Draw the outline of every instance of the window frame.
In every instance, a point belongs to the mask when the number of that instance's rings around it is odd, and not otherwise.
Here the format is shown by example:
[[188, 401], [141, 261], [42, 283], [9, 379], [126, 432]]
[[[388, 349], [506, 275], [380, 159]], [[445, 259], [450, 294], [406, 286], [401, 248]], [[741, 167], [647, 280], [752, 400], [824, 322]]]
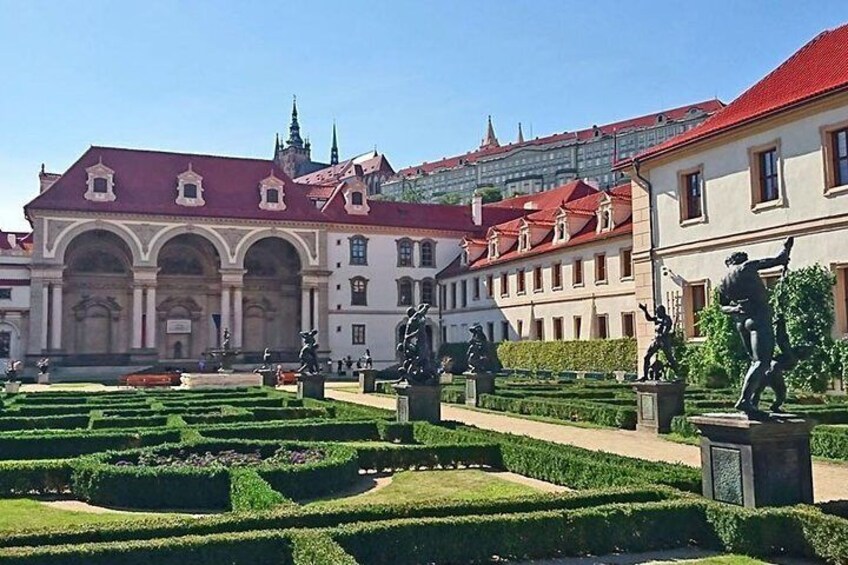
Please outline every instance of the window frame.
[[558, 341], [562, 341], [565, 339], [564, 326], [564, 321], [562, 316], [557, 317], [552, 317], [552, 324], [553, 340]]
[[[414, 280], [410, 277], [402, 277], [397, 280], [397, 302], [399, 307], [409, 307], [414, 305], [415, 298], [414, 295]], [[402, 293], [403, 286], [407, 283], [410, 285], [409, 302], [407, 303], [403, 301], [403, 291]]]
[[[749, 160], [749, 173], [751, 189], [751, 208], [753, 212], [785, 206], [785, 193], [783, 169], [783, 162], [780, 139], [779, 138], [771, 142], [748, 148]], [[762, 174], [762, 157], [771, 151], [775, 153], [774, 173], [777, 193], [776, 198], [768, 200], [762, 200], [762, 194], [764, 178]]]
[[[353, 236], [349, 237], [349, 264], [359, 266], [368, 266], [368, 238], [358, 234]], [[362, 242], [363, 254], [362, 261], [355, 260], [354, 249], [355, 243]]]
[[[366, 324], [351, 324], [351, 341], [352, 345], [366, 345], [367, 343]], [[359, 336], [361, 336], [361, 340], [356, 339]]]
[[580, 340], [582, 333], [582, 315], [572, 315], [572, 332], [574, 340]]
[[702, 310], [709, 306], [710, 298], [710, 283], [709, 279], [701, 279], [697, 280], [687, 281], [682, 288], [684, 328], [684, 334], [687, 340], [704, 340], [705, 336], [700, 335], [697, 326], [697, 315], [694, 310], [693, 297], [693, 288], [703, 288], [704, 300]]
[[[635, 312], [629, 311], [627, 312], [621, 312], [621, 333], [623, 338], [636, 338], [636, 323]], [[629, 325], [624, 322], [629, 319], [630, 331], [628, 335], [627, 329], [627, 325]]]
[[[596, 314], [595, 325], [595, 339], [610, 339], [609, 315], [605, 313], [603, 314]], [[601, 322], [603, 322], [604, 336], [601, 335]]]
[[[368, 284], [368, 279], [362, 276], [358, 276], [350, 278], [350, 302], [351, 306], [368, 306], [367, 292]], [[362, 291], [360, 292], [355, 290], [355, 286], [359, 283], [362, 283]], [[361, 297], [361, 301], [357, 300], [357, 296]]]
[[[414, 247], [414, 242], [408, 238], [402, 238], [397, 240], [397, 268], [415, 268]], [[409, 264], [405, 264], [404, 258], [406, 254], [404, 250], [408, 249]]]
[[500, 276], [500, 297], [508, 297], [510, 292], [509, 285], [509, 272], [502, 272]]
[[[632, 252], [632, 247], [621, 248], [619, 252], [620, 272], [620, 281], [630, 281], [634, 279], [634, 274]], [[629, 255], [629, 260], [626, 256]]]
[[519, 297], [526, 294], [526, 274], [524, 268], [520, 268], [516, 270], [516, 286], [517, 288], [516, 293]]
[[480, 299], [481, 295], [480, 288], [480, 276], [475, 276], [472, 280], [472, 300], [476, 301]]
[[822, 152], [824, 175], [824, 195], [831, 196], [848, 192], [848, 176], [844, 179], [838, 179], [837, 161], [838, 155], [835, 146], [835, 142], [834, 135], [844, 131], [846, 132], [846, 138], [848, 138], [848, 120], [836, 123], [828, 124], [820, 128], [822, 143]]
[[577, 257], [572, 260], [572, 287], [583, 287], [585, 283], [584, 262], [582, 257]]
[[486, 279], [487, 293], [487, 298], [491, 299], [494, 298], [494, 277], [492, 274], [488, 274]]
[[562, 272], [563, 266], [561, 261], [558, 261], [551, 264], [551, 268], [552, 290], [561, 290], [563, 287], [563, 279]]
[[[707, 222], [704, 171], [703, 163], [696, 166], [678, 171], [678, 191], [679, 213], [679, 222], [681, 226], [685, 226]], [[699, 186], [698, 205], [700, 209], [698, 215], [691, 215], [689, 208], [689, 178], [694, 175], [698, 175], [699, 179]]]
[[0, 300], [12, 300], [13, 296], [13, 291], [11, 287], [2, 287], [4, 288], [0, 288]]
[[533, 321], [533, 339], [537, 341], [545, 341], [545, 322], [544, 318], [535, 318]]
[[[428, 303], [432, 307], [437, 306], [436, 301], [436, 294], [437, 296], [436, 287], [436, 280], [429, 278], [425, 278], [420, 281], [420, 285], [421, 303]], [[425, 285], [429, 286], [430, 290], [430, 300], [428, 301], [425, 296]]]
[[594, 283], [597, 285], [608, 284], [609, 275], [607, 266], [606, 253], [601, 252], [594, 255], [594, 276], [595, 274]]
[[544, 292], [544, 278], [543, 269], [541, 265], [537, 265], [533, 267], [533, 293], [539, 293]]
[[[426, 239], [419, 242], [419, 266], [427, 268], [436, 268], [436, 255], [435, 250], [436, 246], [436, 242], [430, 239]], [[425, 248], [429, 250], [429, 259], [425, 254]]]

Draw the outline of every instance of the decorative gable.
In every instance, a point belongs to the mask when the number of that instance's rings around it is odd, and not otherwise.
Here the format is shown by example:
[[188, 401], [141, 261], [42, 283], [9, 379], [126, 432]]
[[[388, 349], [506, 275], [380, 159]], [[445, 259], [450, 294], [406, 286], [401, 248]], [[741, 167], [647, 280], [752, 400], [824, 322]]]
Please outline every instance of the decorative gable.
[[87, 190], [84, 196], [85, 199], [96, 202], [110, 202], [116, 200], [116, 196], [114, 192], [114, 175], [115, 171], [104, 165], [101, 159], [96, 165], [86, 168], [87, 176]]
[[370, 207], [368, 203], [367, 192], [367, 186], [363, 181], [358, 178], [351, 178], [343, 182], [342, 194], [345, 201], [345, 212], [351, 215], [367, 215], [370, 211]]
[[285, 197], [285, 186], [283, 181], [279, 178], [275, 176], [272, 170], [270, 175], [261, 181], [259, 185], [260, 197], [260, 201], [259, 208], [263, 210], [282, 211], [286, 210]]
[[629, 200], [618, 197], [614, 197], [605, 192], [596, 211], [597, 221], [596, 233], [602, 233], [611, 231], [617, 226], [624, 222], [631, 215], [630, 204]]
[[475, 240], [464, 238], [461, 244], [466, 262], [466, 264], [471, 264], [481, 257], [487, 250], [487, 246], [486, 242], [479, 240]]
[[177, 176], [177, 193], [176, 204], [189, 207], [197, 207], [205, 205], [205, 201], [203, 195], [202, 176], [193, 171], [191, 163], [189, 163], [189, 169]]

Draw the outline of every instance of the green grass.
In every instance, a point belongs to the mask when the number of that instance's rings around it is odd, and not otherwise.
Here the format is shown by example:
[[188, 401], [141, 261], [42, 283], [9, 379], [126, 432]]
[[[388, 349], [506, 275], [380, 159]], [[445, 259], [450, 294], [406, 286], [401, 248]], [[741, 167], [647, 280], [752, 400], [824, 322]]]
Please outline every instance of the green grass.
[[768, 565], [768, 562], [762, 561], [745, 556], [739, 555], [722, 555], [720, 556], [710, 557], [701, 559], [680, 561], [675, 562], [676, 565]]
[[154, 516], [169, 517], [173, 515], [163, 514], [131, 513], [104, 513], [100, 514], [65, 510], [50, 507], [37, 500], [21, 498], [23, 499], [0, 499], [0, 532], [5, 532], [25, 530], [37, 528], [58, 528], [90, 524], [98, 524], [114, 522], [123, 522], [134, 520], [149, 519]]
[[339, 506], [379, 503], [399, 503], [438, 499], [459, 500], [474, 500], [516, 497], [541, 492], [535, 488], [505, 480], [486, 472], [472, 469], [468, 470], [418, 471], [405, 471], [394, 474], [390, 484], [378, 490], [345, 498], [319, 501], [313, 504]]

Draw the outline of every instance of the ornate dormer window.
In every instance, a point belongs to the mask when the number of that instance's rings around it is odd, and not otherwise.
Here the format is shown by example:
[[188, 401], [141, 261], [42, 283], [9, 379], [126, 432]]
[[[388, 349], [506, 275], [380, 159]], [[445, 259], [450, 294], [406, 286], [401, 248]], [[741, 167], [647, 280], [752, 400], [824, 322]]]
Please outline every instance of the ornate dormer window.
[[193, 171], [191, 163], [189, 163], [189, 169], [177, 176], [178, 183], [176, 204], [183, 206], [194, 207], [206, 205], [203, 197], [202, 176]]
[[597, 233], [601, 233], [611, 231], [615, 226], [615, 220], [613, 216], [613, 202], [609, 195], [605, 194], [603, 197], [596, 213], [597, 217]]
[[284, 197], [284, 185], [283, 181], [274, 175], [273, 170], [269, 177], [262, 180], [259, 185], [260, 195], [260, 209], [265, 210], [282, 211], [286, 209]]
[[567, 229], [567, 218], [565, 212], [560, 212], [555, 219], [554, 234], [554, 243], [565, 243], [569, 237]]
[[490, 260], [497, 259], [499, 255], [498, 250], [498, 237], [496, 233], [489, 237], [488, 246], [488, 259]]
[[114, 192], [114, 170], [104, 165], [100, 159], [98, 164], [88, 167], [86, 171], [88, 175], [87, 184], [87, 190], [84, 196], [87, 200], [98, 202], [110, 202], [115, 200], [116, 196]]
[[531, 247], [531, 236], [530, 229], [529, 225], [524, 225], [520, 230], [519, 234], [518, 243], [518, 251], [521, 252], [528, 251]]
[[346, 186], [344, 187], [343, 194], [345, 201], [345, 212], [352, 215], [367, 215], [370, 211], [370, 207], [367, 198], [367, 186], [361, 181], [357, 179], [353, 179], [345, 182]]

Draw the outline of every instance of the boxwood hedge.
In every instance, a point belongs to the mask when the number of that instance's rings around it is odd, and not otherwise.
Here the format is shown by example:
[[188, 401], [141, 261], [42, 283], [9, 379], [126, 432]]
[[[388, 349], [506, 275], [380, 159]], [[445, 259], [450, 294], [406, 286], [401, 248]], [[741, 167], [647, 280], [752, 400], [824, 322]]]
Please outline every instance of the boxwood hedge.
[[541, 370], [554, 372], [571, 371], [589, 371], [600, 372], [623, 371], [634, 372], [637, 367], [637, 347], [635, 338], [623, 338], [618, 339], [559, 341], [529, 341], [503, 342], [498, 345], [497, 354], [503, 366], [509, 368], [520, 368], [533, 371]]

